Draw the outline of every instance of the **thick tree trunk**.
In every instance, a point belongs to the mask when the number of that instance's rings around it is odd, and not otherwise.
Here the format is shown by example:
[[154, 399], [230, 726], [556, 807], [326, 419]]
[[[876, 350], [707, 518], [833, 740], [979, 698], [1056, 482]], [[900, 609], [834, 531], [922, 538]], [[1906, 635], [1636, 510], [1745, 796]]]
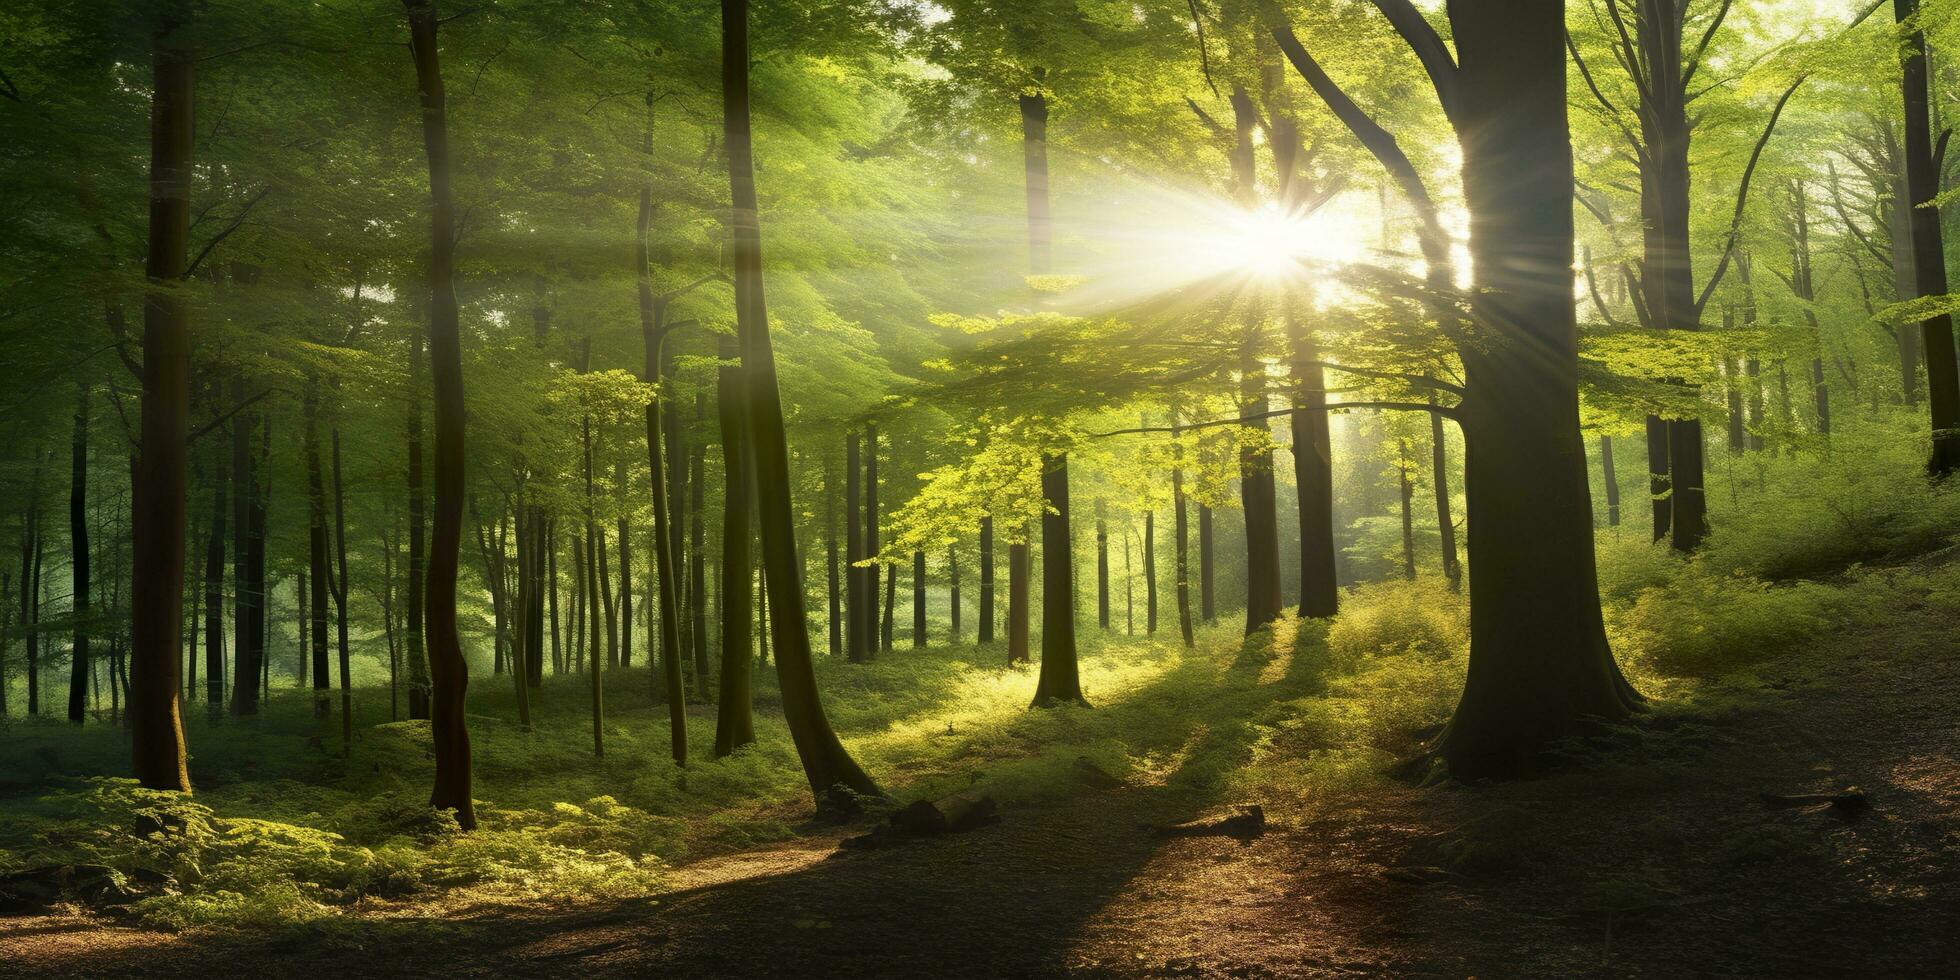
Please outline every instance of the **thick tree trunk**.
[[156, 28], [153, 47], [150, 204], [145, 311], [141, 429], [132, 518], [132, 750], [134, 775], [144, 788], [191, 792], [181, 715], [182, 625], [185, 573], [186, 485], [191, 341], [188, 304], [178, 285], [186, 272], [194, 141], [193, 109], [195, 53], [178, 34], [183, 8], [173, 3]]
[[436, 0], [404, 0], [410, 27], [412, 53], [417, 72], [432, 203], [429, 339], [435, 422], [433, 535], [426, 585], [426, 640], [431, 680], [431, 715], [436, 771], [430, 805], [438, 809], [454, 809], [463, 830], [474, 829], [470, 748], [465, 711], [469, 667], [461, 649], [456, 606], [465, 483], [465, 415], [458, 305], [454, 289], [456, 227], [452, 195], [445, 97], [438, 53]]
[[1043, 630], [1042, 656], [1036, 691], [1031, 706], [1039, 708], [1068, 703], [1087, 705], [1080, 686], [1075, 634], [1075, 616], [1072, 537], [1070, 527], [1067, 456], [1057, 455], [1043, 459], [1042, 496], [1050, 510], [1042, 518], [1043, 578]]
[[[1934, 156], [1929, 116], [1929, 89], [1927, 47], [1923, 31], [1913, 19], [1919, 8], [1918, 0], [1892, 0], [1898, 23], [1914, 22], [1904, 41], [1902, 52], [1904, 110], [1904, 153], [1916, 298], [1947, 295], [1948, 286], [1940, 211], [1927, 205], [1940, 193], [1938, 163]], [[1951, 316], [1943, 313], [1920, 322], [1933, 441], [1927, 468], [1935, 475], [1944, 476], [1960, 465], [1960, 368], [1956, 362]]]
[[1283, 609], [1277, 522], [1277, 499], [1270, 434], [1264, 417], [1269, 406], [1264, 365], [1247, 354], [1241, 366], [1241, 426], [1250, 433], [1242, 438], [1239, 456], [1240, 479], [1247, 558], [1247, 594], [1245, 634], [1250, 635], [1279, 619]]
[[747, 0], [722, 0], [724, 120], [733, 209], [733, 269], [736, 286], [736, 307], [759, 503], [764, 569], [771, 601], [771, 629], [776, 639], [777, 668], [786, 722], [813, 792], [822, 800], [840, 784], [859, 794], [880, 795], [877, 786], [850, 756], [831, 728], [822, 707], [811, 657], [800, 565], [797, 559], [789, 461], [783, 413], [768, 327], [762, 277], [763, 265], [749, 117], [749, 74]]
[[1668, 538], [1672, 519], [1669, 467], [1671, 433], [1668, 422], [1650, 414], [1645, 421], [1646, 444], [1652, 511], [1652, 540], [1657, 542]]
[[1567, 126], [1565, 28], [1560, 4], [1452, 7], [1455, 42], [1462, 55], [1455, 104], [1476, 281], [1472, 313], [1488, 335], [1461, 350], [1470, 394], [1460, 410], [1466, 440], [1472, 648], [1464, 693], [1437, 747], [1458, 779], [1508, 775], [1531, 768], [1538, 748], [1590, 719], [1623, 719], [1639, 700], [1616, 666], [1606, 639], [1595, 580], [1594, 539], [1578, 413], [1576, 336], [1572, 298], [1572, 160]]
[[1007, 615], [1008, 653], [1007, 660], [1008, 664], [1023, 663], [1030, 661], [1030, 590], [1031, 564], [1030, 545], [1025, 541], [1013, 541], [1008, 545], [1009, 589]]
[[724, 336], [721, 350], [722, 362], [717, 373], [717, 402], [725, 476], [720, 589], [720, 672], [715, 749], [718, 758], [755, 741], [752, 701], [752, 529], [749, 521], [754, 508], [751, 492], [754, 485], [753, 458], [748, 447], [748, 402], [736, 339]]
[[1337, 551], [1334, 536], [1331, 440], [1324, 388], [1326, 384], [1317, 346], [1307, 328], [1295, 321], [1292, 325], [1294, 400], [1295, 411], [1290, 417], [1300, 530], [1300, 616], [1326, 618], [1338, 613]]
[[71, 678], [69, 688], [68, 721], [81, 725], [85, 720], [91, 675], [89, 639], [91, 553], [87, 520], [87, 478], [89, 419], [89, 389], [84, 383], [79, 387], [78, 400], [73, 427], [69, 508], [70, 523], [72, 636], [71, 647]]

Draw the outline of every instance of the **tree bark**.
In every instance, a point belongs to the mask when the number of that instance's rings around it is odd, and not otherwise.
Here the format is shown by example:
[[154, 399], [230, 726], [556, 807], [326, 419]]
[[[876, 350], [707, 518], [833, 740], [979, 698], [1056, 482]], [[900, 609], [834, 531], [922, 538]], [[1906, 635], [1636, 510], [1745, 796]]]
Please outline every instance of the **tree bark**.
[[454, 288], [456, 225], [452, 193], [445, 96], [439, 60], [437, 0], [405, 0], [422, 109], [423, 135], [430, 179], [432, 231], [429, 338], [435, 421], [433, 530], [426, 582], [426, 641], [431, 679], [431, 722], [436, 768], [431, 807], [455, 810], [461, 829], [475, 829], [475, 817], [471, 795], [471, 757], [465, 710], [469, 671], [458, 634], [456, 605], [465, 483], [465, 415], [458, 304]]
[[224, 570], [228, 483], [223, 466], [214, 468], [211, 529], [206, 542], [204, 577], [204, 644], [206, 704], [207, 716], [214, 725], [221, 719], [225, 708], [225, 665], [223, 628]]
[[[698, 697], [705, 702], [710, 695], [711, 671], [708, 653], [706, 607], [704, 594], [706, 577], [704, 565], [705, 545], [705, 447], [698, 442], [691, 449], [690, 547], [687, 556], [689, 568], [688, 611], [691, 623], [689, 642], [695, 672]], [[705, 422], [706, 417], [706, 393], [696, 391], [696, 420]]]
[[85, 721], [91, 674], [89, 638], [91, 554], [87, 521], [87, 476], [90, 396], [87, 384], [80, 385], [73, 427], [69, 508], [70, 523], [72, 636], [71, 647], [71, 679], [69, 688], [68, 721], [79, 725]]
[[339, 677], [343, 757], [350, 757], [353, 738], [350, 649], [348, 614], [348, 581], [344, 487], [341, 460], [340, 432], [336, 426], [331, 432], [331, 458], [335, 527], [334, 532], [337, 570], [333, 578]]
[[991, 644], [994, 640], [995, 610], [995, 578], [994, 521], [991, 515], [983, 515], [980, 520], [978, 535], [979, 595], [977, 642], [982, 645]]
[[1413, 580], [1417, 576], [1413, 523], [1413, 485], [1410, 474], [1410, 453], [1405, 439], [1398, 443], [1397, 470], [1398, 474], [1403, 546], [1404, 579]]
[[722, 0], [724, 121], [731, 186], [737, 314], [759, 500], [763, 564], [770, 597], [771, 629], [776, 639], [777, 668], [785, 718], [813, 793], [822, 799], [840, 784], [859, 794], [881, 795], [875, 783], [853, 760], [831, 728], [822, 707], [811, 657], [801, 577], [803, 571], [795, 552], [794, 515], [784, 419], [768, 327], [762, 277], [763, 263], [749, 116], [748, 0]]
[[328, 657], [328, 597], [331, 590], [324, 479], [321, 465], [317, 427], [318, 400], [316, 379], [309, 378], [303, 400], [303, 455], [307, 473], [309, 514], [308, 535], [309, 574], [312, 584], [309, 600], [310, 655], [314, 717], [323, 719], [330, 714], [330, 675]]
[[431, 718], [431, 697], [429, 665], [425, 654], [424, 625], [426, 603], [425, 506], [422, 401], [425, 331], [418, 326], [409, 337], [409, 409], [407, 421], [408, 545], [408, 587], [406, 598], [405, 647], [409, 676], [408, 711], [410, 719], [418, 720]]
[[865, 445], [865, 527], [866, 541], [863, 557], [871, 562], [864, 570], [866, 588], [866, 633], [869, 650], [873, 652], [888, 652], [890, 648], [888, 629], [882, 627], [879, 614], [880, 576], [884, 570], [877, 560], [880, 556], [878, 513], [878, 437], [875, 425], [867, 425]]
[[1265, 417], [1269, 406], [1264, 366], [1247, 352], [1241, 365], [1241, 426], [1251, 434], [1242, 438], [1239, 456], [1240, 483], [1247, 557], [1247, 596], [1245, 634], [1249, 636], [1280, 618], [1283, 607], [1277, 525], [1277, 500], [1270, 435]]
[[[1919, 8], [1918, 0], [1892, 0], [1897, 23], [1912, 23], [1902, 49], [1906, 188], [1916, 297], [1944, 296], [1948, 291], [1943, 236], [1939, 210], [1928, 205], [1940, 192], [1937, 162], [1934, 158], [1929, 117], [1929, 90], [1927, 44], [1915, 17]], [[1951, 316], [1943, 313], [1919, 322], [1927, 379], [1927, 394], [1933, 438], [1927, 469], [1936, 476], [1944, 476], [1960, 465], [1960, 367], [1956, 362]]]
[[[1442, 416], [1433, 412], [1429, 414], [1432, 450], [1432, 479], [1439, 530], [1442, 571], [1452, 590], [1460, 588], [1461, 568], [1459, 563], [1448, 470], [1448, 447]], [[1432, 396], [1430, 400], [1432, 405], [1436, 399]]]
[[752, 701], [752, 532], [750, 517], [754, 507], [751, 492], [754, 485], [753, 460], [748, 447], [748, 405], [737, 340], [724, 336], [721, 349], [722, 361], [717, 373], [717, 401], [725, 479], [722, 528], [720, 674], [715, 749], [718, 758], [755, 741]]
[[1173, 489], [1174, 531], [1174, 577], [1176, 602], [1182, 643], [1188, 648], [1195, 645], [1193, 621], [1190, 597], [1187, 499], [1184, 488], [1183, 453], [1177, 413], [1173, 410], [1170, 421], [1174, 440], [1173, 457], [1171, 469]]
[[913, 554], [912, 567], [912, 647], [919, 648], [926, 646], [927, 627], [926, 606], [926, 562], [924, 552], [916, 549]]
[[1600, 436], [1600, 446], [1604, 491], [1608, 508], [1608, 526], [1617, 527], [1620, 522], [1620, 496], [1615, 469], [1612, 438], [1608, 436]]
[[1142, 551], [1142, 559], [1144, 566], [1146, 601], [1146, 635], [1154, 635], [1158, 625], [1157, 579], [1154, 546], [1155, 537], [1154, 510], [1145, 512]]
[[1007, 618], [1008, 646], [1008, 664], [1023, 663], [1030, 661], [1030, 588], [1031, 566], [1030, 545], [1025, 541], [1013, 541], [1008, 545], [1009, 587]]
[[1098, 628], [1107, 633], [1110, 626], [1109, 578], [1109, 568], [1107, 538], [1107, 525], [1103, 513], [1102, 501], [1097, 500], [1096, 537], [1097, 583], [1097, 604]]
[[833, 484], [834, 472], [832, 466], [826, 465], [823, 471], [824, 476], [823, 493], [824, 497], [826, 602], [828, 617], [828, 653], [833, 658], [843, 655], [843, 631], [841, 619], [841, 597], [836, 528], [836, 493]]
[[853, 662], [862, 662], [870, 658], [865, 570], [858, 565], [864, 558], [860, 500], [860, 484], [861, 464], [858, 435], [854, 431], [846, 437], [846, 568], [848, 621], [846, 625], [848, 659]]
[[1067, 456], [1057, 454], [1043, 459], [1042, 495], [1050, 510], [1042, 516], [1043, 577], [1043, 611], [1042, 656], [1037, 686], [1031, 707], [1042, 708], [1068, 703], [1087, 705], [1080, 686], [1075, 635], [1075, 616], [1072, 538], [1070, 524]]
[[156, 25], [153, 46], [150, 203], [145, 311], [141, 429], [132, 518], [131, 702], [133, 771], [139, 783], [147, 788], [191, 792], [181, 714], [182, 624], [185, 575], [186, 485], [191, 342], [188, 303], [179, 286], [186, 270], [195, 126], [193, 120], [195, 53], [179, 33], [186, 10], [173, 2]]

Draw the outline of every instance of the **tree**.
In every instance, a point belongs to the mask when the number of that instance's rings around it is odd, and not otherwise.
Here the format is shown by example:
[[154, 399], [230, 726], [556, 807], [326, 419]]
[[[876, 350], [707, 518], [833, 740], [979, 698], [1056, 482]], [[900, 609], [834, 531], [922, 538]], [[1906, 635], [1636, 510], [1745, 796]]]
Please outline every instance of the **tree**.
[[445, 95], [437, 45], [438, 17], [435, 0], [404, 0], [410, 31], [410, 47], [419, 87], [431, 199], [432, 240], [429, 271], [429, 345], [435, 409], [434, 500], [431, 547], [426, 583], [426, 641], [431, 679], [431, 724], [437, 768], [430, 806], [453, 810], [462, 829], [475, 829], [469, 736], [464, 712], [469, 673], [458, 636], [456, 605], [465, 487], [465, 418], [459, 311], [454, 285], [456, 225], [452, 193]]

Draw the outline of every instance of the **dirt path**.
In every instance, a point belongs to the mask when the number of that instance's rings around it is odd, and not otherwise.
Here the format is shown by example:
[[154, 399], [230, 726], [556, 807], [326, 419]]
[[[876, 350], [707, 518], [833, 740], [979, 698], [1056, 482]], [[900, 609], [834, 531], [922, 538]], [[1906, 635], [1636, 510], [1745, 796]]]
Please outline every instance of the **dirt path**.
[[[9, 976], [316, 975], [803, 977], [1114, 975], [1277, 976], [1920, 976], [1960, 974], [1960, 670], [1950, 623], [1910, 610], [1880, 629], [1830, 641], [1772, 667], [1754, 706], [1717, 718], [1671, 716], [1639, 732], [1610, 737], [1561, 776], [1502, 786], [1388, 790], [1355, 807], [1242, 844], [1222, 838], [1160, 839], [1141, 828], [1193, 815], [1173, 797], [1143, 788], [1099, 791], [1054, 808], [1009, 810], [998, 828], [870, 852], [835, 853], [835, 835], [696, 863], [677, 871], [679, 889], [657, 899], [562, 910], [404, 908], [261, 943], [142, 932], [73, 917], [0, 920], [0, 962]], [[1830, 790], [1862, 786], [1871, 806], [1856, 818], [1766, 805], [1759, 794]]]

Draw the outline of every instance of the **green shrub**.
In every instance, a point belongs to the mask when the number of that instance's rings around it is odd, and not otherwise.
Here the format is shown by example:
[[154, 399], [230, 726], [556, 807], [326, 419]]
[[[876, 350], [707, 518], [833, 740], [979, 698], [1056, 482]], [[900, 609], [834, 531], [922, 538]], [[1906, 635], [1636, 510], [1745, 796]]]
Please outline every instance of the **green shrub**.
[[1357, 587], [1344, 597], [1341, 611], [1327, 631], [1326, 644], [1335, 667], [1349, 670], [1375, 657], [1408, 655], [1440, 660], [1468, 651], [1468, 605], [1463, 593], [1451, 591], [1443, 578], [1425, 577], [1416, 580], [1378, 583]]
[[1827, 628], [1846, 605], [1841, 591], [1813, 583], [1772, 584], [1739, 571], [1724, 574], [1701, 560], [1689, 563], [1669, 587], [1643, 590], [1629, 608], [1608, 616], [1617, 653], [1661, 674], [1702, 677], [1722, 670], [1743, 668], [1788, 649]]

